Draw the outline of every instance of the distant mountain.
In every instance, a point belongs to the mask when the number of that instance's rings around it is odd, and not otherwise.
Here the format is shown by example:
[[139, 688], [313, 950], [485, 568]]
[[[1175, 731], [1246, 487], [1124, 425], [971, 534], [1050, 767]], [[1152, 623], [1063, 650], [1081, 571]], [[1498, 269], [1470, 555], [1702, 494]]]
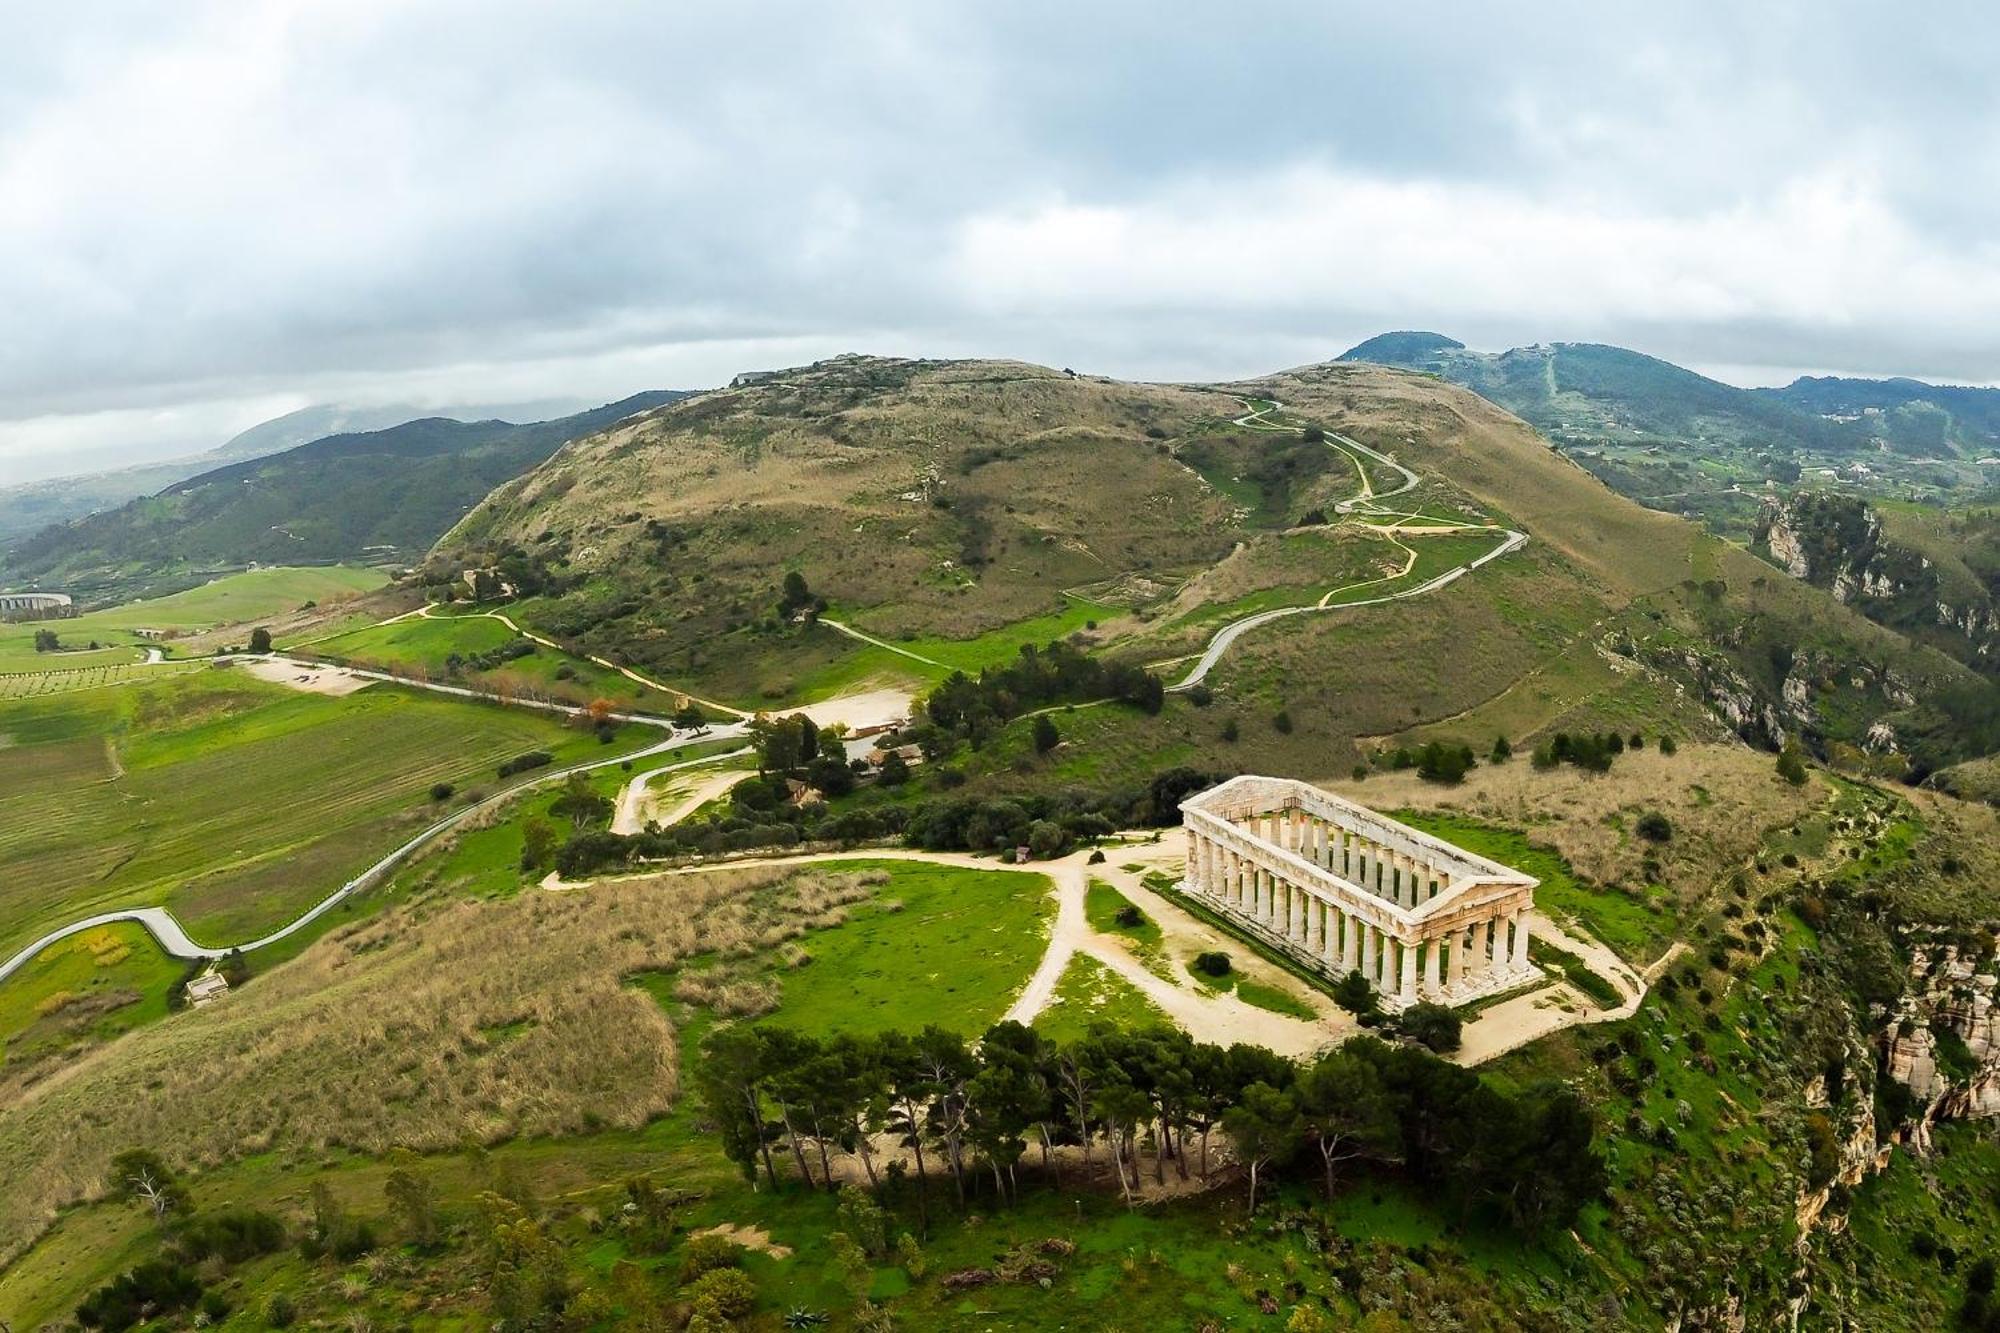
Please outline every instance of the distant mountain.
[[1910, 453], [2000, 452], [2000, 389], [1968, 386], [1936, 385], [1908, 378], [1866, 379], [1836, 377], [1802, 377], [1782, 388], [1754, 390], [1761, 396], [1825, 418], [1849, 420], [1899, 452]]
[[[466, 422], [436, 416], [405, 422], [387, 429], [335, 435], [204, 472], [111, 510], [50, 527], [14, 543], [0, 559], [0, 572], [10, 582], [29, 580], [91, 596], [163, 591], [167, 585], [213, 571], [250, 564], [412, 559], [423, 552], [493, 488], [533, 468], [568, 441], [687, 395], [678, 391], [654, 391], [573, 415], [523, 425], [498, 419]], [[264, 440], [283, 437], [275, 428]]]
[[1432, 372], [1471, 389], [1522, 417], [1561, 444], [1716, 444], [1816, 451], [1852, 451], [1866, 443], [1861, 432], [1760, 392], [1729, 385], [1652, 356], [1612, 345], [1558, 342], [1485, 354], [1437, 333], [1399, 332], [1375, 336], [1342, 354], [1339, 360], [1370, 362]]
[[486, 404], [426, 409], [404, 404], [369, 407], [315, 404], [247, 428], [218, 447], [197, 454], [88, 473], [48, 478], [0, 487], [0, 547], [45, 528], [115, 507], [231, 462], [266, 456], [335, 434], [376, 431], [427, 415], [467, 419], [541, 420], [574, 413], [589, 405], [575, 399], [511, 404]]

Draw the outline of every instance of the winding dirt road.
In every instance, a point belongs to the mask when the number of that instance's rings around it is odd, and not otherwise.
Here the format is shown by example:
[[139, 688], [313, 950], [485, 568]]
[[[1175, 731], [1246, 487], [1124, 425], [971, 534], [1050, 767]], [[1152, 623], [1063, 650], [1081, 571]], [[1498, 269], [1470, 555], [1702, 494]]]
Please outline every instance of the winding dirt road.
[[[1235, 620], [1218, 629], [1185, 677], [1167, 687], [1169, 692], [1186, 691], [1201, 683], [1232, 645], [1245, 634], [1270, 623], [1293, 616], [1377, 605], [1433, 593], [1489, 562], [1516, 550], [1528, 541], [1527, 533], [1494, 525], [1416, 523], [1421, 514], [1399, 512], [1381, 502], [1413, 490], [1421, 478], [1396, 460], [1347, 436], [1329, 432], [1326, 437], [1328, 447], [1351, 457], [1360, 480], [1360, 492], [1335, 506], [1338, 513], [1356, 517], [1388, 518], [1388, 524], [1356, 523], [1373, 531], [1418, 536], [1428, 533], [1486, 531], [1502, 538], [1491, 551], [1415, 586], [1369, 598], [1335, 601], [1336, 596], [1367, 584], [1350, 584], [1330, 590], [1315, 603], [1271, 609]], [[1276, 425], [1264, 420], [1282, 408], [1276, 400], [1258, 410], [1245, 400], [1246, 413], [1232, 423], [1249, 429], [1303, 435], [1303, 428]], [[1400, 474], [1401, 481], [1393, 490], [1376, 493], [1364, 457]], [[1399, 578], [1415, 566], [1414, 552], [1412, 558]]]

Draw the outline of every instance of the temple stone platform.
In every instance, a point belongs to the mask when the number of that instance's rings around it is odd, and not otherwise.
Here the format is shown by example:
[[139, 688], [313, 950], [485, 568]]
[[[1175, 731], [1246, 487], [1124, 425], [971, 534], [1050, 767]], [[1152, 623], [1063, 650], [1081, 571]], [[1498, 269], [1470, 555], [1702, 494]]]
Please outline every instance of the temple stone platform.
[[1529, 917], [1538, 880], [1310, 785], [1289, 779], [1242, 775], [1181, 803], [1188, 844], [1182, 890], [1272, 949], [1335, 980], [1358, 970], [1376, 986], [1387, 1008], [1399, 1010], [1421, 1001], [1457, 1005], [1515, 989], [1541, 976], [1529, 961]]

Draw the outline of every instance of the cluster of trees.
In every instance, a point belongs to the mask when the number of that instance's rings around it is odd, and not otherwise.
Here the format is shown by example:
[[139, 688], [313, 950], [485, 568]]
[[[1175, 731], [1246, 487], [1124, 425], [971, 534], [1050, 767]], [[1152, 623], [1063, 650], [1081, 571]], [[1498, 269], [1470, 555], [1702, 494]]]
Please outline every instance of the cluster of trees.
[[1615, 759], [1629, 747], [1635, 749], [1643, 748], [1644, 736], [1634, 731], [1629, 739], [1615, 732], [1572, 735], [1566, 732], [1558, 732], [1534, 750], [1532, 761], [1536, 769], [1547, 770], [1565, 762], [1591, 772], [1607, 772]]
[[1182, 767], [1159, 774], [1144, 786], [1096, 793], [1078, 790], [999, 798], [949, 797], [837, 811], [822, 805], [760, 807], [732, 800], [732, 814], [704, 822], [687, 822], [626, 836], [599, 830], [579, 831], [554, 852], [554, 865], [565, 876], [584, 876], [639, 860], [656, 860], [823, 843], [851, 846], [893, 838], [924, 850], [987, 851], [1029, 847], [1033, 856], [1058, 856], [1080, 842], [1125, 828], [1174, 826], [1180, 822], [1179, 802], [1217, 780], [1213, 775]]
[[1203, 1044], [1170, 1027], [1131, 1032], [1100, 1025], [1079, 1040], [1059, 1044], [1016, 1022], [1002, 1022], [975, 1043], [932, 1025], [919, 1032], [818, 1039], [787, 1030], [734, 1024], [709, 1035], [695, 1080], [725, 1154], [753, 1181], [760, 1170], [773, 1188], [780, 1187], [779, 1156], [789, 1157], [798, 1180], [810, 1188], [836, 1189], [835, 1154], [854, 1159], [878, 1194], [908, 1171], [899, 1160], [877, 1161], [883, 1135], [910, 1155], [920, 1222], [927, 1226], [932, 1177], [947, 1177], [961, 1205], [988, 1187], [1001, 1204], [1018, 1195], [1020, 1163], [1033, 1147], [1047, 1180], [1061, 1188], [1063, 1148], [1076, 1150], [1088, 1177], [1104, 1162], [1129, 1200], [1142, 1185], [1145, 1154], [1156, 1182], [1211, 1170], [1211, 1134], [1220, 1129], [1248, 1177], [1252, 1211], [1263, 1173], [1308, 1162], [1330, 1196], [1347, 1168], [1393, 1168], [1439, 1202], [1469, 1212], [1489, 1209], [1525, 1230], [1568, 1225], [1583, 1206], [1603, 1194], [1606, 1178], [1590, 1115], [1574, 1092], [1553, 1085], [1509, 1095], [1421, 1048], [1358, 1037], [1300, 1067], [1260, 1046]]
[[[1415, 768], [1424, 780], [1454, 785], [1460, 783], [1477, 762], [1470, 746], [1458, 742], [1433, 740], [1420, 747], [1401, 747], [1382, 756], [1383, 765], [1394, 770]], [[1503, 737], [1495, 746], [1496, 763], [1512, 751], [1499, 749], [1507, 743]]]
[[38, 653], [61, 651], [62, 647], [58, 633], [51, 629], [37, 629], [34, 633], [34, 650]]
[[458, 677], [468, 671], [479, 672], [496, 670], [510, 662], [537, 653], [537, 646], [527, 639], [514, 639], [485, 652], [468, 655], [454, 652], [447, 656], [444, 663], [447, 674]]
[[732, 789], [732, 802], [748, 811], [768, 811], [784, 804], [788, 794], [786, 778], [800, 779], [829, 797], [844, 795], [854, 790], [857, 779], [855, 768], [847, 758], [843, 727], [821, 728], [804, 712], [777, 718], [759, 717], [750, 725], [750, 735], [756, 751], [760, 780], [751, 780]]
[[1157, 714], [1164, 705], [1164, 686], [1159, 677], [1134, 664], [1106, 662], [1092, 657], [1066, 642], [1056, 641], [1040, 648], [1025, 643], [1013, 663], [983, 669], [976, 679], [959, 672], [952, 673], [925, 701], [925, 717], [946, 737], [967, 739], [975, 748], [1001, 724], [1024, 713], [1059, 704], [1114, 699], [1134, 705], [1149, 714]]

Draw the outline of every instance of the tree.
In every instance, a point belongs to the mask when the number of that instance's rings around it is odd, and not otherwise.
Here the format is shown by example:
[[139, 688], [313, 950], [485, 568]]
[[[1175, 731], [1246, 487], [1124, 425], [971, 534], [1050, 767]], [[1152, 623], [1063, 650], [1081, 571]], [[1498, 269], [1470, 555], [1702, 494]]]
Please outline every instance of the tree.
[[438, 1243], [440, 1232], [436, 1189], [427, 1176], [418, 1173], [416, 1155], [406, 1152], [392, 1154], [393, 1167], [383, 1186], [388, 1207], [406, 1239], [420, 1250], [429, 1250]]
[[696, 1084], [710, 1120], [720, 1134], [725, 1157], [736, 1163], [747, 1181], [754, 1181], [756, 1164], [761, 1160], [770, 1186], [775, 1190], [778, 1182], [769, 1149], [772, 1133], [764, 1112], [763, 1089], [766, 1072], [763, 1044], [757, 1031], [738, 1026], [715, 1029], [702, 1043], [703, 1058], [696, 1070]]
[[1496, 737], [1489, 753], [1489, 763], [1497, 764], [1505, 762], [1511, 757], [1513, 752], [1511, 744], [1506, 736], [1501, 735]]
[[1653, 843], [1664, 843], [1671, 840], [1673, 833], [1672, 825], [1666, 816], [1657, 811], [1648, 811], [1640, 816], [1635, 825], [1635, 832], [1642, 838]]
[[112, 1158], [108, 1174], [116, 1192], [131, 1200], [142, 1203], [151, 1211], [156, 1222], [164, 1221], [171, 1212], [186, 1212], [189, 1202], [186, 1189], [159, 1155], [147, 1149], [129, 1149]]
[[907, 762], [899, 751], [892, 749], [885, 756], [879, 768], [878, 781], [885, 786], [896, 787], [904, 784], [910, 779], [910, 770]]
[[1272, 719], [1272, 724], [1275, 730], [1282, 734], [1290, 734], [1294, 728], [1293, 720], [1288, 710], [1281, 709]]
[[1291, 1095], [1259, 1081], [1245, 1087], [1237, 1103], [1224, 1114], [1222, 1123], [1240, 1158], [1247, 1166], [1249, 1178], [1249, 1211], [1254, 1213], [1260, 1172], [1263, 1167], [1285, 1161], [1296, 1151], [1304, 1128], [1304, 1121]]
[[523, 849], [521, 857], [521, 867], [524, 872], [531, 872], [542, 869], [547, 865], [554, 850], [556, 839], [553, 827], [545, 819], [531, 818], [523, 825]]
[[253, 654], [269, 654], [272, 650], [272, 638], [268, 628], [260, 626], [252, 630], [249, 640], [248, 651]]
[[1661, 734], [1658, 743], [1658, 751], [1663, 755], [1670, 756], [1676, 753], [1677, 743], [1671, 735]]
[[1776, 768], [1777, 774], [1792, 786], [1802, 786], [1807, 780], [1807, 769], [1803, 754], [1796, 741], [1788, 742], [1778, 757]]
[[610, 817], [613, 804], [610, 798], [598, 792], [593, 788], [587, 775], [581, 772], [569, 774], [562, 792], [550, 807], [551, 813], [569, 818], [573, 830], [580, 831], [592, 824]]
[[1393, 1155], [1396, 1139], [1393, 1105], [1376, 1065], [1356, 1053], [1337, 1048], [1314, 1061], [1300, 1076], [1297, 1093], [1299, 1109], [1323, 1161], [1325, 1189], [1330, 1200], [1335, 1191], [1337, 1163], [1361, 1158], [1388, 1159]]
[[34, 633], [34, 650], [38, 653], [61, 651], [61, 646], [59, 637], [56, 631], [49, 629], [37, 629]]
[[1035, 751], [1038, 755], [1046, 754], [1055, 748], [1060, 741], [1060, 734], [1053, 720], [1046, 714], [1040, 714], [1035, 717], [1032, 727], [1032, 738]]

